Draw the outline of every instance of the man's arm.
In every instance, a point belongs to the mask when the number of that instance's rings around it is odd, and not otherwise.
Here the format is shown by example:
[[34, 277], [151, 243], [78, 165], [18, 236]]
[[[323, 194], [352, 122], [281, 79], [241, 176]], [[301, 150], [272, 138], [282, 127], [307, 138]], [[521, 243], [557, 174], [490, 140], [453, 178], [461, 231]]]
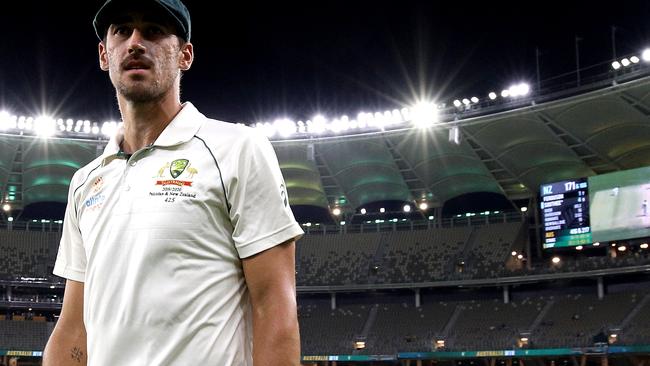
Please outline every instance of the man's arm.
[[87, 364], [86, 331], [83, 321], [84, 289], [84, 283], [71, 280], [67, 280], [65, 290], [62, 311], [56, 326], [45, 348], [43, 358], [43, 366], [67, 366], [71, 365], [78, 366]]
[[243, 268], [251, 299], [253, 315], [253, 365], [283, 366], [300, 365], [300, 340], [297, 313], [295, 281], [295, 242], [291, 240], [243, 260]]

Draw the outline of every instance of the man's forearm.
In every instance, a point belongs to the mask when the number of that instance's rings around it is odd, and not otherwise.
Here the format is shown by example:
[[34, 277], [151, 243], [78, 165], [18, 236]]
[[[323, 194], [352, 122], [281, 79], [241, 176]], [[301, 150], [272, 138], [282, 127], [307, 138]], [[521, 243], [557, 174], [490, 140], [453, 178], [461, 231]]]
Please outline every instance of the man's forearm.
[[300, 364], [300, 343], [299, 326], [296, 316], [295, 305], [283, 307], [275, 305], [275, 309], [270, 309], [254, 311], [253, 328], [253, 354], [254, 366], [291, 366]]
[[45, 348], [43, 358], [43, 366], [85, 366], [87, 363], [86, 336], [85, 331], [73, 332], [67, 332], [62, 329], [55, 329]]

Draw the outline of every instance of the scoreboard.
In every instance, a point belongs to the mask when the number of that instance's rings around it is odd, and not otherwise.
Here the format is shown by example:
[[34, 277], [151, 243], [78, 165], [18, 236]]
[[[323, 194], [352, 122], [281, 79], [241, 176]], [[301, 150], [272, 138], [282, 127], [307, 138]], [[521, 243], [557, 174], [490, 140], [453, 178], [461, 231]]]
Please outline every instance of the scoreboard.
[[546, 184], [541, 185], [541, 201], [540, 205], [544, 234], [543, 248], [556, 248], [592, 244], [592, 239], [589, 216], [588, 182], [586, 178], [571, 180]]

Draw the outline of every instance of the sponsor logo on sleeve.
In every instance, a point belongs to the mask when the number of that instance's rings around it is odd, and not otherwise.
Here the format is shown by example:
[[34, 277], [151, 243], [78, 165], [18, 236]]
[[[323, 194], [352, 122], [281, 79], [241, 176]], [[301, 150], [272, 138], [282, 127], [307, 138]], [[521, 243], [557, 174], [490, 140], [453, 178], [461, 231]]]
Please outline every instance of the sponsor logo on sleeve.
[[104, 180], [102, 176], [98, 176], [93, 182], [91, 186], [91, 194], [92, 194], [89, 198], [84, 201], [84, 205], [87, 210], [92, 211], [100, 209], [102, 207], [106, 197], [103, 193], [101, 193], [104, 184]]

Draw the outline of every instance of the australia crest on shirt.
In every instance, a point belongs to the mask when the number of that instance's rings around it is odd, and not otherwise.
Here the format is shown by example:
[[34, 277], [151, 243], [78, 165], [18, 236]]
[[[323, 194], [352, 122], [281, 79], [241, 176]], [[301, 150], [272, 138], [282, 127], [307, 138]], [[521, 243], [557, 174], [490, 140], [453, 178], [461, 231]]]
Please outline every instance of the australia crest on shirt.
[[188, 159], [181, 158], [166, 162], [161, 166], [153, 177], [154, 181], [154, 190], [150, 191], [149, 195], [153, 197], [164, 197], [164, 202], [175, 202], [180, 198], [196, 198], [196, 192], [192, 189], [193, 179], [199, 172], [191, 163]]

